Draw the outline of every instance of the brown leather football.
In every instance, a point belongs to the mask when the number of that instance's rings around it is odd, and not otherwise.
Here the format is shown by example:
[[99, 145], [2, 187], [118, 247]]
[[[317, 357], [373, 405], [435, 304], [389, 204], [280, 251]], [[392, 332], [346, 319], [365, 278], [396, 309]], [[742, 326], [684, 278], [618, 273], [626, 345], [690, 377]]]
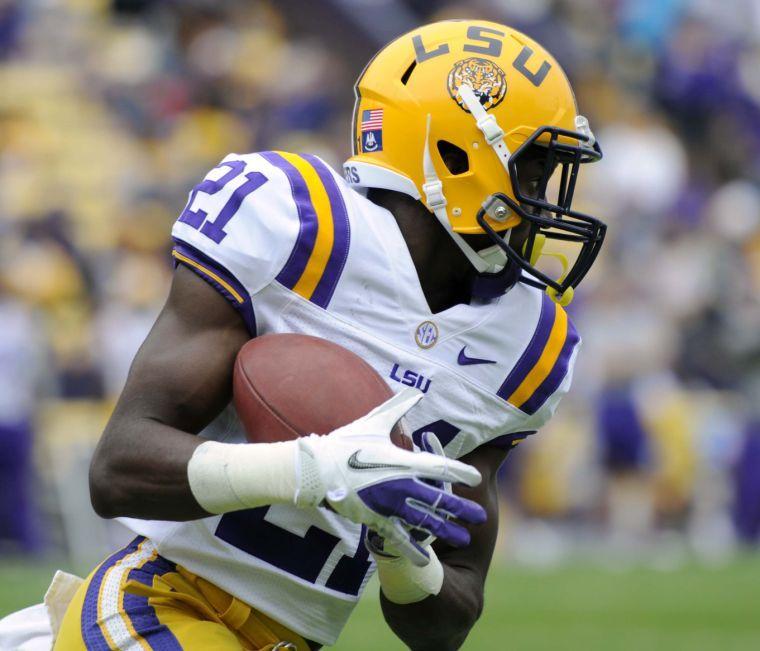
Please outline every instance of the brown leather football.
[[[234, 366], [233, 392], [235, 407], [251, 442], [273, 442], [289, 440], [312, 433], [326, 434], [363, 416], [394, 394], [380, 375], [367, 363], [354, 353], [328, 340], [301, 334], [269, 334], [252, 339], [240, 349]], [[390, 436], [395, 445], [412, 450], [412, 442], [397, 425]]]

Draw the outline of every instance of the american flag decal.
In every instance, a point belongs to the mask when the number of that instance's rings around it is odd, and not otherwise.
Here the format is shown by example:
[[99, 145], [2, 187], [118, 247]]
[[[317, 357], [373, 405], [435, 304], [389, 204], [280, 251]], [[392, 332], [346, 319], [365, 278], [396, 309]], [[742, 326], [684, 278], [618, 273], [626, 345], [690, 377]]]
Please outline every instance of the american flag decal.
[[362, 111], [361, 128], [363, 132], [382, 129], [383, 113], [383, 109], [375, 109], [371, 110], [366, 110]]

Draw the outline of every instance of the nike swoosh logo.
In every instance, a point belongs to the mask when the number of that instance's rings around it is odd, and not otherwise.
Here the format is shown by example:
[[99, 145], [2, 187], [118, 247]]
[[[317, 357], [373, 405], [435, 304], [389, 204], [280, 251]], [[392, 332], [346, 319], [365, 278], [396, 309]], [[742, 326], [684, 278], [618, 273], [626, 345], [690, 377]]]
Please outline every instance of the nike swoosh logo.
[[497, 362], [493, 360], [471, 357], [467, 356], [465, 352], [466, 346], [464, 346], [461, 350], [458, 355], [457, 361], [459, 365], [465, 365], [488, 364], [494, 364]]
[[407, 469], [408, 467], [403, 465], [379, 463], [364, 462], [358, 459], [358, 454], [359, 456], [360, 449], [354, 452], [349, 458], [347, 462], [348, 466], [353, 469], [358, 470], [385, 469]]

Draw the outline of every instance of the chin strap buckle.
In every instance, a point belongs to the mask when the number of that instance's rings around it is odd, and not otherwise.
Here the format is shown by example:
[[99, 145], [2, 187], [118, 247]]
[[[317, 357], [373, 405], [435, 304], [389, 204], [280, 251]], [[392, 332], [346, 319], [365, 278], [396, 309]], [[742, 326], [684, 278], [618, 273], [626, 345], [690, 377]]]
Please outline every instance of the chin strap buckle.
[[586, 143], [589, 147], [593, 147], [596, 141], [593, 133], [591, 130], [588, 119], [581, 115], [577, 115], [574, 121], [576, 130], [589, 138]]
[[504, 133], [498, 124], [494, 115], [487, 113], [474, 93], [471, 87], [467, 84], [462, 84], [459, 89], [459, 93], [468, 109], [475, 119], [477, 126], [483, 134], [488, 145], [493, 147], [497, 142], [503, 139]]
[[442, 182], [438, 179], [434, 180], [428, 181], [421, 186], [426, 197], [426, 203], [429, 209], [433, 211], [444, 207], [447, 205], [447, 201], [443, 193], [443, 187]]
[[499, 126], [494, 115], [487, 114], [485, 118], [477, 121], [478, 128], [482, 131], [489, 146], [493, 146], [495, 143], [503, 138], [504, 134], [503, 130]]

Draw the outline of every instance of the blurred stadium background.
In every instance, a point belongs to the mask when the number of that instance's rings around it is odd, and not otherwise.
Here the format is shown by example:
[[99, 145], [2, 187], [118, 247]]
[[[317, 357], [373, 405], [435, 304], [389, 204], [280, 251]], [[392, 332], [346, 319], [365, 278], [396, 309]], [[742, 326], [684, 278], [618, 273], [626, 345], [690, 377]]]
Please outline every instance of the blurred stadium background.
[[[606, 154], [581, 180], [582, 204], [609, 223], [608, 244], [570, 309], [585, 339], [574, 388], [552, 425], [518, 449], [504, 469], [502, 530], [484, 618], [468, 648], [703, 648], [760, 649], [760, 250], [760, 2], [756, 0], [365, 0], [0, 0], [0, 615], [40, 600], [53, 566], [85, 571], [127, 535], [118, 525], [97, 520], [89, 506], [86, 477], [89, 455], [140, 343], [160, 308], [170, 282], [169, 231], [192, 186], [227, 153], [278, 148], [317, 153], [337, 167], [349, 152], [353, 81], [368, 58], [385, 42], [423, 22], [438, 18], [481, 17], [512, 24], [543, 42], [565, 68]], [[396, 649], [371, 596], [337, 649]]]

